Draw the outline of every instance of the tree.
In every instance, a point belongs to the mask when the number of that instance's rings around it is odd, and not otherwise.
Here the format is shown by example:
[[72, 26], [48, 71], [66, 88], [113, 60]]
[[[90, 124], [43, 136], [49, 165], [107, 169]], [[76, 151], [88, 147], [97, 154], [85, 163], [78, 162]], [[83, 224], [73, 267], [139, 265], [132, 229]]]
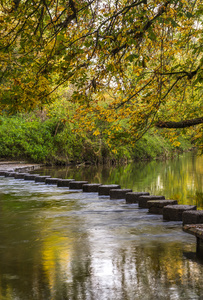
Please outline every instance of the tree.
[[[202, 16], [203, 6], [200, 0], [158, 0], [154, 1], [144, 0], [139, 1], [127, 0], [120, 1], [116, 0], [103, 1], [99, 0], [49, 0], [14, 0], [1, 1], [0, 26], [1, 33], [0, 44], [0, 56], [2, 61], [1, 82], [3, 86], [1, 96], [1, 109], [15, 111], [23, 108], [40, 106], [51, 99], [51, 95], [59, 86], [71, 84], [74, 88], [71, 100], [81, 104], [76, 119], [81, 122], [81, 129], [84, 125], [94, 132], [98, 121], [106, 124], [102, 130], [104, 134], [108, 134], [110, 138], [125, 139], [129, 136], [132, 141], [139, 139], [151, 126], [168, 121], [177, 122], [181, 120], [201, 118], [202, 102], [202, 66], [203, 62], [202, 51]], [[110, 95], [104, 99], [104, 92]]]

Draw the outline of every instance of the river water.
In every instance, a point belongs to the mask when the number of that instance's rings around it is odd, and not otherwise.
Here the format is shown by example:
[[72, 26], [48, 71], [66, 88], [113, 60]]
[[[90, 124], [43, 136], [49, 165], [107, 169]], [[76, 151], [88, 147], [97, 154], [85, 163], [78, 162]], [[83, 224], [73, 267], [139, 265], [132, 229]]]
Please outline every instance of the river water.
[[[108, 196], [100, 196], [96, 193], [85, 193], [29, 181], [0, 177], [0, 300], [96, 300], [133, 300], [140, 299], [144, 300], [163, 299], [169, 300], [182, 299], [203, 300], [203, 260], [196, 257], [195, 252], [196, 242], [194, 237], [182, 231], [181, 222], [163, 222], [162, 216], [149, 214], [146, 209], [139, 209], [137, 204], [126, 204], [124, 200], [110, 200]], [[35, 171], [36, 173], [53, 175], [51, 177], [72, 178], [79, 180], [88, 180], [90, 184], [94, 182], [109, 183], [119, 183], [122, 188], [130, 188], [134, 191], [146, 191], [156, 195], [165, 195], [166, 199], [176, 199], [181, 204], [194, 204], [199, 209], [203, 209], [203, 157], [199, 157], [190, 152], [170, 160], [136, 164], [108, 168], [101, 167], [48, 168]]]

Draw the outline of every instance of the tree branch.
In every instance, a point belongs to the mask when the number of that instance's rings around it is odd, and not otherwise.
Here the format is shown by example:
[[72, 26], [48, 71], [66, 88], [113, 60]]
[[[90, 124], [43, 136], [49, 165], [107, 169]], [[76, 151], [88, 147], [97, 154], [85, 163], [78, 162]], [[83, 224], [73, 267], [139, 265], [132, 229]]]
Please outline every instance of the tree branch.
[[199, 118], [193, 119], [180, 121], [178, 122], [171, 122], [173, 121], [166, 122], [160, 121], [154, 124], [158, 128], [184, 128], [197, 125], [203, 123], [203, 117], [201, 117]]

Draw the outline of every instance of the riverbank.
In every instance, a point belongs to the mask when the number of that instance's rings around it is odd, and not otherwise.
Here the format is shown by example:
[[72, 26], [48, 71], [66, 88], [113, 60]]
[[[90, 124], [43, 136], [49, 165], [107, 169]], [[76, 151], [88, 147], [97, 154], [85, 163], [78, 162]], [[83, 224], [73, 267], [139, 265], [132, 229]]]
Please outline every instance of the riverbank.
[[18, 171], [22, 170], [27, 171], [33, 171], [40, 168], [43, 165], [39, 164], [33, 164], [26, 162], [22, 161], [0, 161], [0, 170], [3, 171]]
[[0, 159], [11, 160], [27, 161], [31, 163], [41, 163], [49, 165], [91, 164], [93, 165], [111, 163], [109, 164], [122, 163], [126, 163], [130, 161], [134, 161], [158, 159], [165, 159], [175, 155], [175, 153], [184, 151], [194, 147], [186, 136], [179, 134], [178, 136], [174, 134], [170, 137], [164, 135], [162, 130], [158, 131], [151, 129], [138, 141], [133, 141], [134, 137], [128, 137], [123, 140], [122, 137], [109, 141], [109, 137], [105, 135], [94, 135], [90, 132], [76, 132], [70, 123], [63, 124], [53, 119], [46, 118], [45, 121], [34, 115], [18, 115], [9, 117], [0, 116]]

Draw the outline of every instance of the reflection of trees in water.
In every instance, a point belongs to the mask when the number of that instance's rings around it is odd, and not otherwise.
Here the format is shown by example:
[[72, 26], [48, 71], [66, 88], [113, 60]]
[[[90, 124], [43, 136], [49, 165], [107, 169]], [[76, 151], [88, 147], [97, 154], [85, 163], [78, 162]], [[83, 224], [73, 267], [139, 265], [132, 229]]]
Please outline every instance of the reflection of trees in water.
[[[90, 299], [94, 300], [101, 299], [115, 299], [119, 300], [136, 299], [195, 299], [201, 296], [201, 289], [203, 282], [203, 270], [202, 265], [183, 258], [181, 244], [171, 243], [166, 245], [161, 243], [148, 245], [142, 245], [138, 247], [132, 243], [130, 247], [115, 247], [108, 259], [108, 263], [111, 263], [112, 272], [101, 276], [95, 272], [98, 268], [92, 263], [95, 255], [91, 250], [91, 246], [88, 241], [88, 235], [81, 244], [79, 240], [74, 244], [74, 248], [72, 254], [69, 277], [64, 271], [63, 260], [62, 262], [55, 256], [53, 263], [55, 267], [53, 275], [54, 280], [51, 285], [47, 280], [41, 260], [40, 255], [37, 257], [35, 248], [35, 264], [24, 261], [23, 266], [17, 263], [21, 261], [20, 254], [22, 249], [18, 249], [15, 255], [11, 250], [9, 253], [9, 260], [13, 264], [5, 268], [1, 262], [1, 271], [3, 266], [6, 273], [11, 277], [1, 278], [1, 287], [2, 299], [9, 299], [8, 295], [10, 289], [11, 300], [18, 296], [20, 300], [29, 299], [44, 300], [55, 299], [53, 300]], [[100, 264], [105, 263], [105, 257], [102, 257], [102, 250], [100, 254]]]
[[[97, 273], [98, 267], [93, 264], [95, 254], [91, 252], [90, 247], [75, 247], [74, 257], [71, 268], [72, 278], [68, 282], [61, 280], [62, 276], [58, 273], [57, 277], [59, 282], [56, 281], [56, 291], [54, 295], [54, 299], [91, 299], [95, 300], [100, 299], [116, 299], [120, 300], [135, 299], [194, 299], [201, 296], [201, 289], [203, 282], [203, 270], [202, 266], [194, 262], [184, 259], [182, 250], [179, 244], [173, 243], [166, 245], [159, 243], [160, 244], [144, 245], [139, 247], [131, 245], [131, 247], [115, 249], [107, 259], [109, 266], [102, 266], [111, 269], [111, 272], [103, 273], [101, 275]], [[102, 260], [102, 250], [101, 254], [100, 264], [107, 263], [104, 256]]]
[[75, 167], [55, 169], [45, 171], [41, 171], [48, 174], [51, 172], [52, 177], [59, 177], [74, 178], [77, 180], [88, 180], [89, 182], [112, 183], [116, 183], [120, 184], [122, 188], [130, 188], [136, 191], [147, 191], [152, 194], [163, 195], [167, 198], [170, 199], [178, 200], [180, 204], [185, 204], [198, 205], [198, 209], [203, 209], [202, 191], [203, 173], [203, 157], [197, 156], [193, 153], [189, 152], [169, 160], [163, 161], [142, 162], [125, 165], [111, 167], [103, 166], [97, 166]]
[[115, 299], [156, 299], [158, 296], [158, 299], [193, 299], [198, 296], [200, 296], [203, 279], [202, 280], [203, 271], [202, 266], [183, 259], [182, 250], [178, 244], [172, 243], [169, 245], [160, 244], [144, 245], [140, 247], [122, 248], [112, 257], [115, 277], [113, 289], [115, 295]]
[[[67, 250], [71, 241], [64, 232], [64, 230], [57, 234], [54, 227], [53, 218], [48, 218], [54, 213], [63, 205], [63, 201], [51, 200], [49, 194], [34, 193], [28, 196], [24, 195], [19, 196], [17, 193], [0, 194], [0, 206], [3, 212], [0, 216], [0, 239], [1, 243], [0, 248], [0, 299], [5, 300], [13, 299], [28, 300], [47, 300], [52, 299], [53, 287], [60, 291], [63, 284], [64, 261], [66, 264], [66, 256], [69, 254]], [[69, 201], [66, 205], [66, 211], [70, 210], [74, 207], [76, 210], [78, 207], [76, 201]], [[61, 262], [61, 256], [63, 256], [63, 260]], [[68, 242], [68, 247], [65, 246]]]
[[[10, 218], [5, 223], [3, 217], [0, 218], [0, 239], [1, 243], [0, 252], [0, 299], [4, 300], [23, 299], [29, 300], [34, 299], [38, 300], [45, 299], [49, 299], [50, 293], [47, 279], [43, 273], [43, 269], [41, 253], [41, 243], [38, 236], [39, 232], [34, 223], [30, 222], [29, 215], [25, 216], [22, 212], [17, 212], [11, 211], [9, 215], [7, 213], [7, 218]], [[28, 242], [31, 238], [32, 243]], [[29, 236], [32, 232], [32, 237]]]
[[[120, 244], [119, 241], [108, 244], [106, 244], [101, 240], [97, 240], [96, 234], [92, 237], [81, 223], [79, 227], [81, 232], [76, 234], [72, 247], [69, 269], [66, 273], [62, 259], [61, 263], [54, 262], [55, 267], [51, 291], [52, 298], [57, 300], [62, 299], [91, 299], [95, 300], [100, 299], [116, 299], [120, 300], [135, 299], [181, 299], [193, 299], [201, 295], [201, 287], [203, 283], [203, 267], [201, 264], [188, 260], [183, 257], [183, 243], [175, 242], [164, 243], [155, 241], [139, 243], [132, 241], [125, 244]], [[191, 245], [185, 247], [191, 250]]]

